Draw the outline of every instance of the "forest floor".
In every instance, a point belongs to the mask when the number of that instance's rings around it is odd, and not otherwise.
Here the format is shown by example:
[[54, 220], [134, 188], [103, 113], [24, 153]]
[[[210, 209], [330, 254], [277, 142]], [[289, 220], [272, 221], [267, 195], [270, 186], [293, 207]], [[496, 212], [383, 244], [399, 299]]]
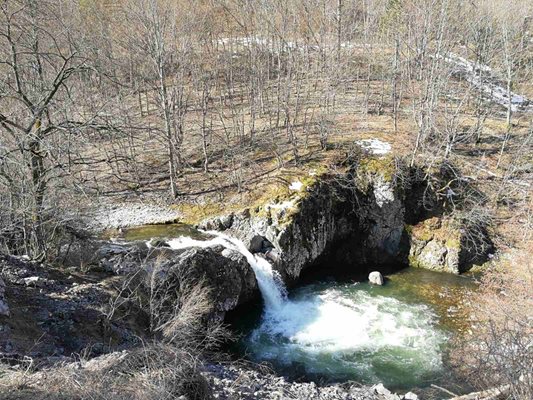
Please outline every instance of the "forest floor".
[[[199, 222], [202, 218], [250, 207], [287, 188], [292, 182], [304, 179], [311, 174], [335, 169], [357, 142], [376, 139], [390, 144], [392, 156], [410, 159], [417, 128], [411, 116], [399, 113], [396, 131], [392, 113], [360, 112], [361, 93], [347, 94], [339, 104], [326, 149], [322, 149], [315, 134], [297, 133], [299, 144], [299, 160], [295, 162], [290, 142], [284, 132], [259, 131], [251, 143], [247, 137], [230, 147], [222, 141], [213, 141], [209, 159], [209, 171], [204, 171], [202, 157], [193, 155], [202, 153], [194, 143], [183, 148], [182, 163], [176, 183], [179, 194], [176, 199], [170, 198], [164, 151], [159, 142], [149, 137], [138, 137], [134, 143], [140, 156], [142, 174], [135, 177], [136, 171], [127, 170], [104, 170], [100, 173], [107, 176], [112, 188], [98, 197], [99, 211], [103, 217], [111, 219], [107, 228], [127, 225], [134, 223], [158, 223], [177, 219], [183, 222]], [[528, 114], [514, 115], [512, 128], [507, 138], [504, 110], [495, 106], [493, 114], [487, 117], [478, 144], [468, 140], [457, 143], [449, 161], [457, 170], [459, 175], [473, 184], [485, 195], [494, 218], [497, 235], [506, 246], [518, 241], [533, 228], [531, 189], [533, 160], [528, 152], [530, 123]], [[430, 165], [437, 162], [436, 152], [429, 148], [417, 155], [416, 162]], [[465, 131], [476, 121], [472, 115], [461, 115], [461, 126]], [[143, 204], [131, 208], [131, 203]], [[403, 102], [409, 103], [407, 96]], [[110, 142], [105, 147], [114, 146]]]

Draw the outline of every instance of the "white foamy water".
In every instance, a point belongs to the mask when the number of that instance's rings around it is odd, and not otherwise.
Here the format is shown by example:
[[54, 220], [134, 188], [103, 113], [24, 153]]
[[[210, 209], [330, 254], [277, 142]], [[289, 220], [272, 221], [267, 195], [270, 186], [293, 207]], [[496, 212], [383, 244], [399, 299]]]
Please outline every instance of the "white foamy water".
[[[297, 347], [304, 347], [313, 352], [327, 351], [332, 352], [359, 348], [374, 349], [389, 346], [403, 346], [427, 350], [434, 336], [432, 332], [424, 332], [431, 322], [431, 312], [424, 306], [407, 306], [395, 299], [382, 296], [373, 297], [363, 291], [352, 296], [348, 296], [338, 289], [328, 289], [322, 292], [313, 294], [301, 300], [289, 301], [275, 313], [269, 313], [260, 326], [254, 333], [255, 337], [262, 333], [284, 336]], [[420, 319], [421, 311], [428, 312], [428, 316]]]
[[195, 240], [188, 237], [180, 237], [168, 241], [169, 246], [174, 249], [181, 249], [191, 247], [200, 247], [205, 248], [220, 245], [240, 253], [244, 256], [254, 272], [264, 301], [266, 310], [278, 310], [286, 300], [286, 291], [281, 278], [268, 261], [262, 257], [252, 254], [246, 247], [243, 242], [238, 239], [216, 231], [209, 231], [208, 234], [215, 236], [213, 239], [203, 241], [199, 240]]
[[308, 374], [320, 374], [335, 379], [355, 379], [370, 383], [380, 381], [393, 385], [402, 385], [407, 378], [413, 382], [439, 371], [442, 367], [441, 347], [447, 337], [435, 326], [436, 317], [427, 305], [404, 303], [392, 297], [372, 294], [372, 288], [365, 284], [339, 285], [334, 283], [327, 285], [313, 285], [298, 292], [296, 298], [288, 301], [279, 309], [274, 312], [266, 310], [259, 324], [245, 340], [245, 346], [255, 360], [267, 360], [286, 369], [298, 366]]
[[204, 241], [181, 237], [169, 241], [170, 248], [177, 249], [220, 245], [243, 254], [254, 271], [265, 305], [261, 319], [244, 340], [247, 353], [257, 361], [267, 360], [292, 372], [296, 367], [308, 374], [319, 374], [335, 379], [353, 379], [369, 383], [383, 382], [392, 385], [410, 385], [426, 379], [442, 368], [441, 347], [447, 336], [436, 327], [436, 317], [428, 306], [421, 304], [409, 304], [387, 295], [387, 286], [375, 289], [367, 284], [340, 285], [336, 283], [312, 285], [298, 290], [292, 299], [288, 299], [285, 287], [279, 276], [268, 261], [260, 256], [250, 253], [242, 241], [219, 232], [207, 232], [215, 237]]

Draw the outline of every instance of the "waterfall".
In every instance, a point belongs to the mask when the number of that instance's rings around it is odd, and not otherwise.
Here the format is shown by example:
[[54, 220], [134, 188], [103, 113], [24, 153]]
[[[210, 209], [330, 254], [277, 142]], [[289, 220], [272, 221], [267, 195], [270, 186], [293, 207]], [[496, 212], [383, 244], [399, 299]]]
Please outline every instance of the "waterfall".
[[278, 272], [273, 269], [271, 264], [264, 258], [253, 254], [249, 251], [241, 240], [216, 231], [207, 231], [208, 234], [215, 236], [213, 239], [203, 241], [192, 239], [188, 237], [181, 237], [173, 239], [168, 242], [169, 246], [174, 249], [179, 249], [191, 247], [199, 247], [204, 248], [216, 245], [222, 245], [228, 249], [236, 251], [243, 255], [254, 271], [265, 305], [265, 312], [269, 313], [279, 309], [286, 300], [287, 294], [286, 289]]
[[[259, 324], [242, 340], [246, 353], [258, 362], [267, 360], [282, 369], [286, 368], [289, 374], [295, 364], [302, 365], [311, 373], [325, 374], [339, 380], [356, 378], [369, 383], [380, 381], [394, 385], [414, 385], [442, 372], [441, 346], [447, 339], [446, 334], [436, 327], [436, 316], [429, 307], [423, 304], [404, 302], [394, 298], [395, 289], [392, 284], [382, 287], [373, 287], [365, 283], [348, 284], [328, 283], [319, 283], [296, 290], [290, 300], [279, 274], [265, 258], [251, 253], [241, 240], [219, 232], [208, 231], [211, 240], [197, 240], [187, 237], [181, 237], [170, 240], [167, 244], [174, 249], [197, 247], [204, 248], [219, 245], [242, 254], [254, 271], [264, 302], [263, 314]], [[409, 371], [410, 382], [404, 372]]]

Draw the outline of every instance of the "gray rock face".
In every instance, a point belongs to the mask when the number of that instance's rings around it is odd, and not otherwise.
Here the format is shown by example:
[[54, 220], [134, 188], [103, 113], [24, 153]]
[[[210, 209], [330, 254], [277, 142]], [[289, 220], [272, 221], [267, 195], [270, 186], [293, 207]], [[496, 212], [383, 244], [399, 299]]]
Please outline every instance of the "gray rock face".
[[256, 235], [251, 238], [249, 246], [249, 251], [253, 253], [265, 253], [269, 251], [269, 250], [273, 248], [273, 246], [267, 239], [260, 235]]
[[252, 299], [257, 293], [257, 285], [254, 274], [243, 255], [235, 251], [229, 250], [221, 246], [216, 246], [209, 248], [193, 248], [177, 251], [156, 249], [149, 256], [143, 267], [147, 272], [153, 272], [153, 285], [158, 289], [162, 296], [168, 296], [169, 301], [177, 293], [181, 293], [186, 285], [197, 282], [203, 282], [205, 286], [211, 289], [210, 295], [212, 300], [213, 308], [211, 318], [215, 320], [222, 320], [226, 312], [232, 310], [241, 304]]
[[454, 221], [443, 218], [431, 218], [420, 223], [411, 229], [409, 259], [412, 266], [456, 274], [463, 272], [464, 265], [460, 260], [464, 256], [463, 235], [465, 234], [464, 229], [459, 229]]
[[[225, 219], [226, 223], [231, 221], [231, 226], [224, 225], [224, 229], [243, 240], [251, 251], [265, 253], [270, 260], [274, 262], [274, 267], [288, 281], [296, 280], [303, 270], [327, 254], [333, 261], [352, 265], [370, 263], [382, 265], [396, 261], [402, 250], [401, 241], [404, 230], [404, 205], [400, 191], [390, 182], [385, 181], [382, 176], [376, 175], [370, 183], [368, 192], [346, 190], [344, 186], [347, 182], [340, 183], [337, 179], [325, 178], [308, 188], [304, 195], [297, 196], [286, 202], [288, 206], [276, 205], [266, 205], [258, 211], [245, 210]], [[221, 225], [219, 217], [208, 219], [199, 224], [200, 229], [211, 229]], [[294, 209], [288, 217], [287, 210], [289, 206]]]
[[[212, 318], [219, 320], [223, 317], [225, 312], [232, 310], [237, 306], [258, 296], [257, 285], [254, 273], [244, 257], [239, 253], [220, 246], [208, 248], [191, 248], [179, 250], [172, 250], [163, 243], [157, 246], [148, 247], [143, 241], [124, 243], [101, 241], [92, 241], [86, 245], [92, 248], [92, 255], [85, 260], [89, 268], [121, 275], [147, 274], [157, 269], [156, 281], [170, 293], [180, 292], [187, 279], [187, 284], [203, 281], [210, 288], [213, 302]], [[27, 283], [35, 285], [42, 281], [38, 280]], [[78, 260], [73, 260], [73, 266], [78, 267]], [[275, 253], [271, 251], [268, 256], [274, 257]]]
[[384, 284], [384, 279], [383, 275], [379, 272], [378, 271], [374, 271], [370, 273], [368, 279], [369, 279], [369, 283], [374, 285], [378, 285], [380, 286]]
[[442, 242], [438, 240], [432, 240], [424, 244], [420, 244], [419, 247], [415, 245], [411, 247], [411, 255], [417, 259], [417, 266], [434, 270], [448, 272], [456, 274], [460, 274], [459, 263], [459, 249], [448, 247], [445, 242]]
[[93, 269], [98, 269], [120, 275], [126, 274], [136, 270], [142, 262], [142, 258], [147, 254], [148, 248], [144, 242], [117, 242], [105, 240], [87, 239], [76, 241], [62, 249], [63, 257], [63, 264], [68, 267], [81, 268], [89, 266]]

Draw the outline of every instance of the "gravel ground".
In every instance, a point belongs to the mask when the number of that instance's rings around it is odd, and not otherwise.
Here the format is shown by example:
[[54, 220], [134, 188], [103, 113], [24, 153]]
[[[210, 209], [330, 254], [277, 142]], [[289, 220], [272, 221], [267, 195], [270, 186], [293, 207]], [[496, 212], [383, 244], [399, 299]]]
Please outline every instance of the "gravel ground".
[[410, 393], [403, 396], [392, 393], [380, 384], [373, 386], [362, 386], [349, 382], [342, 384], [320, 386], [313, 382], [291, 382], [282, 377], [257, 369], [235, 364], [213, 364], [207, 365], [204, 374], [208, 380], [214, 392], [214, 398], [222, 400], [250, 400], [254, 399], [275, 400], [398, 400], [416, 400], [416, 395]]
[[158, 224], [176, 221], [179, 216], [177, 211], [165, 206], [154, 204], [132, 203], [116, 203], [118, 204], [104, 205], [99, 207], [82, 219], [82, 223], [85, 229], [96, 232], [111, 229], [115, 229], [148, 224]]

